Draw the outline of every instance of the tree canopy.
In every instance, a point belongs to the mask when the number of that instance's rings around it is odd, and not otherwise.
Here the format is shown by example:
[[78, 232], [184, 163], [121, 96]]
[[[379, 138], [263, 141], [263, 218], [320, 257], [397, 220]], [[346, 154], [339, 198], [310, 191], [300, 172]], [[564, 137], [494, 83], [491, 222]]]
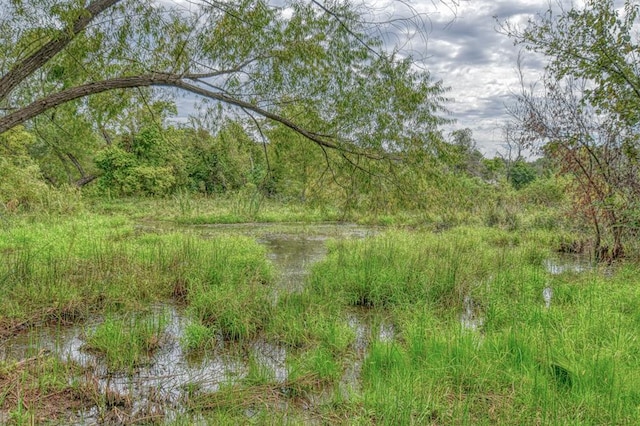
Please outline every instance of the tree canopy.
[[522, 29], [505, 24], [503, 28], [508, 35], [527, 49], [541, 54], [548, 59], [545, 75], [540, 86], [523, 87], [512, 112], [522, 132], [522, 138], [530, 146], [541, 148], [545, 155], [555, 160], [562, 172], [573, 176], [573, 189], [575, 213], [589, 222], [594, 230], [596, 254], [601, 258], [615, 258], [623, 255], [623, 236], [635, 233], [640, 226], [637, 201], [640, 196], [639, 160], [640, 138], [638, 131], [640, 123], [640, 42], [637, 31], [639, 21], [639, 6], [636, 1], [626, 0], [620, 9], [613, 0], [586, 0], [583, 7], [575, 6], [567, 10], [550, 9]]
[[13, 0], [3, 5], [0, 14], [0, 43], [5, 47], [0, 54], [0, 134], [68, 103], [75, 115], [90, 116], [91, 125], [102, 130], [110, 125], [110, 121], [132, 102], [144, 100], [141, 90], [150, 87], [162, 87], [198, 95], [205, 100], [208, 112], [215, 117], [241, 114], [283, 125], [323, 147], [369, 156], [398, 151], [413, 138], [423, 138], [436, 130], [442, 119], [445, 88], [398, 49], [383, 42], [363, 16], [367, 10], [348, 1], [329, 2], [290, 0], [279, 7], [265, 0], [242, 0], [231, 2], [212, 0], [176, 1], [98, 0]]

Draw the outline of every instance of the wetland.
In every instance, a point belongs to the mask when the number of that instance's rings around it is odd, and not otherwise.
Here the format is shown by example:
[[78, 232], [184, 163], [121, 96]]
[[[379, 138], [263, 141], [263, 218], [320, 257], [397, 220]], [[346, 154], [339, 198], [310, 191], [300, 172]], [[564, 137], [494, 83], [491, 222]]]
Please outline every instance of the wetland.
[[5, 229], [2, 235], [0, 375], [0, 416], [2, 423], [93, 424], [346, 423], [381, 424], [520, 423], [536, 417], [543, 423], [564, 422], [588, 401], [587, 423], [626, 423], [637, 415], [637, 310], [639, 299], [634, 265], [603, 266], [553, 252], [553, 235], [539, 232], [517, 233], [492, 228], [458, 227], [441, 232], [332, 223], [284, 223], [221, 225], [182, 225], [92, 214], [43, 224], [23, 223]]

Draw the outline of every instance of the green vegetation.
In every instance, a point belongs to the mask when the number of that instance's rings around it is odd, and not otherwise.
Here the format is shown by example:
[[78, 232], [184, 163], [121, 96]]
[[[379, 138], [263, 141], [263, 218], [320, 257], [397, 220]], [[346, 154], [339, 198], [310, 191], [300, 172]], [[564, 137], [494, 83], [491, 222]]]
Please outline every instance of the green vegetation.
[[[544, 233], [514, 235], [492, 230], [459, 229], [439, 235], [389, 234], [370, 240], [342, 244], [333, 248], [326, 261], [315, 266], [308, 291], [320, 299], [329, 298], [346, 306], [366, 305], [387, 311], [387, 320], [394, 324], [396, 336], [392, 341], [374, 340], [363, 362], [361, 390], [344, 410], [362, 410], [364, 423], [373, 419], [382, 424], [406, 424], [417, 422], [523, 424], [536, 417], [547, 423], [571, 422], [573, 412], [582, 411], [581, 423], [631, 423], [637, 412], [640, 395], [633, 385], [637, 379], [637, 346], [632, 336], [638, 313], [627, 308], [640, 302], [637, 279], [629, 279], [637, 267], [619, 268], [610, 278], [597, 270], [580, 274], [568, 273], [552, 276], [543, 265], [551, 237]], [[477, 328], [467, 329], [461, 319], [471, 299]], [[552, 285], [554, 294], [550, 309], [544, 306], [543, 289]]]
[[612, 0], [586, 0], [582, 6], [573, 6], [566, 10], [556, 10], [550, 5], [546, 13], [541, 13], [523, 29], [506, 22], [502, 27], [505, 33], [526, 49], [543, 54], [547, 59], [544, 77], [538, 86], [522, 87], [511, 109], [515, 128], [523, 145], [539, 150], [556, 165], [560, 173], [572, 177], [568, 190], [574, 206], [574, 217], [590, 225], [595, 256], [604, 262], [624, 256], [629, 237], [638, 230], [638, 190], [640, 183], [637, 172], [639, 148], [637, 129], [640, 118], [637, 111], [640, 104], [640, 75], [637, 58], [633, 54], [640, 46], [640, 38], [633, 29], [640, 21], [640, 6], [636, 1], [627, 0], [618, 4]]
[[208, 241], [186, 234], [141, 233], [124, 217], [80, 216], [70, 219], [58, 219], [34, 223], [30, 219], [3, 232], [0, 238], [0, 249], [3, 254], [0, 270], [2, 293], [0, 323], [9, 330], [45, 323], [75, 322], [97, 313], [142, 309], [154, 303], [174, 298], [190, 301], [200, 293], [228, 286], [245, 285], [254, 281], [261, 284], [269, 279], [270, 270], [263, 255], [263, 249], [247, 238], [231, 237]]
[[130, 318], [119, 319], [108, 317], [94, 329], [88, 332], [86, 338], [86, 350], [104, 355], [108, 368], [115, 371], [126, 369], [132, 369], [148, 360], [153, 352], [161, 345], [167, 318], [161, 315], [142, 317], [134, 315]]
[[[635, 35], [640, 9], [630, 0], [616, 13], [612, 1], [586, 1], [584, 7], [540, 16], [522, 30], [503, 22], [503, 30], [515, 40], [550, 58], [541, 94], [525, 90], [516, 100], [512, 122], [504, 125], [506, 151], [491, 159], [481, 155], [470, 129], [443, 131], [446, 89], [399, 47], [387, 52], [380, 27], [371, 28], [367, 11], [349, 2], [288, 2], [285, 9], [260, 0], [192, 2], [188, 9], [171, 2], [139, 2], [127, 0], [55, 1], [38, 6], [15, 0], [0, 17], [0, 127], [0, 424], [215, 424], [635, 424], [640, 414], [640, 344], [636, 336], [640, 321], [640, 209], [638, 205], [638, 78]], [[211, 101], [188, 126], [175, 123], [176, 102], [153, 86], [166, 86], [198, 94]], [[522, 156], [530, 148], [540, 148], [536, 160]], [[418, 26], [424, 19], [388, 20]]]
[[[523, 424], [535, 418], [548, 423], [572, 422], [579, 410], [582, 423], [633, 423], [640, 401], [636, 385], [639, 347], [634, 337], [640, 300], [637, 264], [627, 263], [610, 268], [596, 265], [591, 269], [551, 269], [547, 263], [567, 240], [554, 229], [534, 228], [514, 230], [462, 225], [437, 234], [427, 230], [386, 230], [373, 237], [356, 240], [337, 239], [329, 244], [327, 257], [313, 266], [301, 292], [275, 294], [273, 269], [266, 260], [265, 249], [246, 237], [220, 235], [204, 238], [192, 231], [177, 233], [169, 228], [136, 229], [128, 218], [88, 215], [38, 222], [28, 218], [2, 233], [3, 267], [3, 332], [5, 336], [39, 324], [84, 324], [83, 351], [95, 355], [112, 372], [132, 375], [167, 347], [167, 313], [154, 307], [161, 303], [175, 305], [188, 321], [178, 342], [187, 352], [209, 357], [222, 345], [231, 345], [246, 362], [246, 371], [222, 380], [214, 392], [196, 383], [183, 389], [186, 412], [174, 420], [178, 423], [199, 415], [211, 421], [266, 421], [271, 418], [341, 422], [396, 424], [423, 423], [482, 423]], [[63, 392], [67, 399], [55, 401], [77, 411], [96, 404], [106, 417], [117, 407], [132, 407], [133, 395], [106, 393], [71, 361], [58, 360], [54, 354], [36, 351], [36, 357], [5, 362], [0, 378], [8, 390], [0, 400], [1, 411], [18, 423], [50, 414], [62, 422], [68, 412], [49, 411], [47, 394]], [[279, 368], [264, 360], [265, 353], [251, 349], [257, 340], [282, 350]], [[13, 390], [21, 388], [42, 396], [42, 406], [20, 401]], [[22, 371], [33, 363], [42, 369], [39, 382]], [[544, 289], [553, 289], [549, 307], [545, 306]], [[133, 422], [139, 413], [131, 412], [128, 418]]]

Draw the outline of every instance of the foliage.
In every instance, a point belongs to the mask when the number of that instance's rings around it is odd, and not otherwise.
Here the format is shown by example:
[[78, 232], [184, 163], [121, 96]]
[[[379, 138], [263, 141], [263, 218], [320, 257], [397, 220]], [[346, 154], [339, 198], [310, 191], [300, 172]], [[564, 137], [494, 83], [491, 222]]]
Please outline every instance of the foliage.
[[440, 144], [438, 151], [439, 158], [454, 171], [458, 173], [466, 173], [472, 176], [481, 176], [483, 172], [482, 154], [478, 150], [471, 129], [467, 128], [451, 132], [449, 143]]
[[12, 131], [0, 136], [0, 203], [9, 211], [16, 210], [20, 206], [28, 207], [37, 202], [38, 198], [47, 190], [46, 186], [39, 177], [40, 173], [39, 168], [28, 155], [28, 148], [35, 142], [35, 138], [21, 127]]
[[[152, 3], [129, 0], [96, 0], [87, 4], [69, 1], [47, 3], [38, 9], [24, 1], [10, 2], [0, 20], [1, 38], [6, 48], [0, 55], [0, 107], [10, 107], [0, 121], [0, 133], [69, 102], [71, 111], [91, 118], [103, 134], [108, 135], [119, 112], [129, 110], [135, 98], [128, 89], [143, 89], [152, 86], [172, 87], [202, 96], [209, 126], [216, 117], [243, 115], [263, 124], [280, 123], [318, 145], [356, 155], [384, 155], [384, 150], [398, 151], [412, 136], [433, 133], [442, 120], [445, 87], [415, 66], [415, 59], [375, 35], [383, 24], [367, 24], [366, 10], [348, 2], [317, 2], [291, 1], [281, 8], [263, 0], [247, 0], [231, 3], [196, 1], [187, 9], [176, 1]], [[400, 17], [399, 21], [422, 32], [421, 19]], [[312, 121], [304, 117], [311, 112], [319, 112]], [[141, 103], [149, 103], [144, 95], [139, 95]], [[100, 95], [96, 98], [82, 99], [89, 95]]]
[[[95, 312], [117, 312], [121, 309], [135, 310], [141, 306], [177, 297], [182, 300], [204, 300], [199, 294], [225, 295], [225, 299], [217, 300], [218, 306], [224, 306], [223, 300], [231, 300], [235, 290], [247, 290], [245, 299], [263, 309], [258, 303], [266, 298], [252, 298], [251, 289], [265, 290], [253, 292], [258, 295], [268, 294], [268, 289], [261, 283], [269, 281], [271, 271], [261, 247], [245, 238], [223, 238], [208, 241], [187, 235], [170, 234], [160, 235], [152, 233], [135, 235], [132, 223], [127, 219], [114, 214], [107, 216], [74, 217], [40, 222], [36, 225], [26, 222], [0, 232], [0, 252], [5, 253], [0, 260], [0, 286], [3, 296], [0, 300], [0, 334], [3, 327], [10, 329], [14, 326], [84, 320]], [[204, 312], [213, 317], [212, 308], [203, 303]]]
[[510, 168], [508, 177], [510, 182], [515, 189], [520, 189], [526, 186], [532, 182], [536, 179], [536, 173], [532, 166], [522, 160], [515, 162]]
[[625, 1], [623, 9], [617, 10], [612, 0], [602, 1], [588, 0], [582, 8], [576, 6], [557, 15], [551, 9], [523, 30], [505, 24], [505, 32], [528, 49], [541, 53], [549, 59], [541, 92], [524, 88], [512, 111], [522, 130], [524, 139], [531, 147], [541, 142], [544, 154], [555, 161], [561, 173], [573, 176], [571, 190], [575, 207], [574, 217], [588, 222], [593, 229], [595, 252], [603, 260], [624, 256], [624, 238], [632, 234], [638, 229], [636, 201], [640, 195], [640, 183], [638, 169], [638, 156], [639, 142], [637, 130], [640, 119], [640, 70], [637, 56], [638, 46], [638, 35], [635, 29], [638, 22], [638, 5], [632, 1]]
[[[29, 341], [26, 354], [17, 357], [8, 338], [7, 358], [0, 365], [0, 414], [9, 421], [66, 424], [83, 420], [85, 412], [96, 412], [105, 419], [148, 421], [187, 424], [199, 421], [214, 423], [293, 423], [355, 424], [526, 424], [534, 422], [564, 424], [578, 421], [588, 424], [634, 424], [640, 404], [637, 331], [640, 293], [638, 265], [621, 262], [613, 267], [583, 263], [553, 255], [558, 230], [522, 230], [515, 232], [483, 227], [458, 227], [440, 232], [373, 228], [375, 235], [329, 242], [327, 257], [316, 262], [301, 289], [291, 292], [276, 283], [266, 250], [251, 238], [216, 234], [230, 231], [199, 227], [174, 233], [156, 223], [136, 222], [113, 213], [104, 215], [26, 219], [0, 231], [0, 332], [18, 334], [16, 341]], [[507, 186], [502, 192], [516, 201], [538, 196], [553, 204], [563, 191], [555, 182], [538, 179], [519, 191]], [[55, 323], [55, 327], [37, 327], [26, 337], [18, 335], [41, 322]], [[269, 225], [263, 232], [275, 234], [288, 228]], [[305, 237], [327, 230], [304, 227]], [[203, 350], [201, 354], [176, 349], [179, 340], [187, 350]], [[163, 200], [141, 200], [158, 208]], [[150, 369], [138, 371], [149, 360]]]
[[19, 127], [0, 135], [0, 215], [7, 213], [12, 214], [29, 211], [39, 211], [45, 213], [67, 213], [80, 208], [79, 196], [75, 190], [65, 187], [54, 189], [50, 187], [44, 182], [40, 167], [30, 154], [31, 149], [36, 145], [37, 141], [33, 134], [21, 127]]

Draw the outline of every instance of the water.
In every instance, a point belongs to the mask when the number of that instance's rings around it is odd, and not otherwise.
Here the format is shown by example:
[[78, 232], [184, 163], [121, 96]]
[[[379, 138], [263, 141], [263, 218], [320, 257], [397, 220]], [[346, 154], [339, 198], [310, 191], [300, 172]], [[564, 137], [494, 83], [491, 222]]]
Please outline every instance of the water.
[[[597, 265], [593, 265], [593, 263], [585, 257], [572, 255], [566, 255], [550, 259], [545, 260], [544, 265], [545, 268], [548, 273], [553, 276], [568, 273], [578, 274], [590, 272], [596, 270]], [[551, 307], [553, 296], [553, 288], [551, 285], [547, 285], [542, 291], [542, 298], [547, 309]], [[601, 271], [605, 274], [612, 274], [612, 268], [608, 266]]]
[[547, 309], [550, 308], [552, 299], [553, 297], [553, 291], [552, 287], [545, 287], [543, 290], [542, 294], [544, 302], [545, 302], [545, 306]]
[[305, 278], [308, 274], [312, 264], [322, 259], [326, 254], [326, 249], [325, 242], [328, 237], [315, 235], [310, 236], [302, 235], [280, 234], [268, 234], [257, 240], [268, 248], [268, 257], [278, 269], [280, 273], [277, 285], [277, 291], [290, 291], [297, 292], [302, 290]]
[[588, 260], [582, 257], [569, 256], [562, 256], [552, 259], [548, 259], [544, 261], [545, 270], [552, 275], [559, 275], [565, 273], [581, 273], [589, 271], [593, 269], [593, 265]]
[[[152, 315], [163, 315], [168, 321], [162, 337], [162, 343], [145, 364], [130, 372], [110, 372], [102, 357], [86, 350], [85, 338], [103, 319], [97, 318], [79, 325], [64, 327], [41, 327], [0, 341], [0, 360], [21, 360], [45, 351], [83, 367], [85, 375], [76, 379], [91, 385], [118, 409], [101, 412], [97, 407], [78, 413], [77, 424], [102, 422], [113, 423], [125, 423], [143, 419], [170, 419], [181, 412], [180, 402], [187, 398], [190, 392], [216, 392], [222, 384], [234, 383], [248, 376], [252, 363], [270, 374], [278, 384], [286, 382], [288, 375], [286, 363], [287, 353], [285, 348], [260, 338], [244, 344], [217, 338], [215, 348], [197, 356], [184, 352], [180, 343], [180, 338], [189, 322], [179, 307], [167, 303], [152, 307]], [[326, 255], [325, 241], [330, 238], [363, 238], [375, 231], [352, 225], [251, 225], [219, 225], [196, 227], [205, 237], [223, 233], [245, 234], [253, 236], [267, 248], [269, 258], [280, 272], [275, 293], [301, 291], [310, 266]], [[355, 344], [358, 355], [353, 368], [345, 374], [343, 382], [352, 385], [357, 382], [361, 363], [371, 331], [365, 320], [354, 316], [353, 325], [360, 336]], [[395, 333], [391, 325], [382, 323], [378, 335], [379, 340], [393, 339]]]
[[484, 323], [480, 308], [476, 301], [473, 300], [469, 295], [465, 295], [463, 301], [463, 310], [460, 316], [460, 321], [463, 328], [473, 331], [477, 331], [481, 329]]

